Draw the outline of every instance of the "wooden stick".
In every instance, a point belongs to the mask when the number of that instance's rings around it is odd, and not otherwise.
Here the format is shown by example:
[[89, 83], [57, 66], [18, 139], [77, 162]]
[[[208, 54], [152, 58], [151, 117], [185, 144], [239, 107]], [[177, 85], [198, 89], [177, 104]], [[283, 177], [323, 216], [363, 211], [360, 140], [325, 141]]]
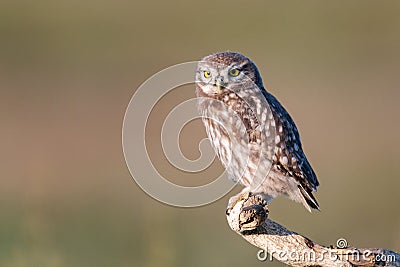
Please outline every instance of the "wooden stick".
[[393, 266], [400, 267], [400, 254], [386, 249], [378, 248], [373, 248], [367, 249], [352, 247], [347, 247], [346, 240], [339, 238], [337, 246], [326, 247], [318, 244], [308, 238], [289, 230], [277, 223], [267, 218], [268, 212], [266, 207], [259, 198], [250, 194], [248, 197], [240, 198], [227, 212], [227, 220], [232, 230], [239, 234], [248, 242], [261, 249], [258, 253], [259, 260], [271, 260], [274, 258], [288, 265], [295, 266], [324, 266], [328, 267], [339, 266], [357, 266], [370, 267], [374, 266], [379, 267], [385, 266], [389, 267]]

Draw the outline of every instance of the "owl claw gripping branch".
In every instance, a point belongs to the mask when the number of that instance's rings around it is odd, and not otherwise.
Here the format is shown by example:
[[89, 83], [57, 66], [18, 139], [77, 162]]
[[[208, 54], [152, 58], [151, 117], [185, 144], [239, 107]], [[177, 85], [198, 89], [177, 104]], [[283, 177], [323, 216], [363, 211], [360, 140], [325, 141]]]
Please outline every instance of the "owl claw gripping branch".
[[[313, 194], [319, 184], [315, 174], [303, 151], [297, 127], [288, 113], [275, 97], [264, 88], [261, 77], [255, 64], [248, 58], [238, 53], [228, 52], [223, 52], [210, 55], [204, 58], [199, 62], [196, 74], [196, 94], [198, 98], [198, 109], [203, 119], [209, 139], [217, 155], [226, 169], [229, 178], [239, 183], [245, 187], [244, 192], [248, 192], [264, 200], [266, 204], [277, 196], [284, 195], [297, 202], [302, 203], [307, 210], [320, 208]], [[233, 207], [234, 203], [230, 203], [228, 210]]]

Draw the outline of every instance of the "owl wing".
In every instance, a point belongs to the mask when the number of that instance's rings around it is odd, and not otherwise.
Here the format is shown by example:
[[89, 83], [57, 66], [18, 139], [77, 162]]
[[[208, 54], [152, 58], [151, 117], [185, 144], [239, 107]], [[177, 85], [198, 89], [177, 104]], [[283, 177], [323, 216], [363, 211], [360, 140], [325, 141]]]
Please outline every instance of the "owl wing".
[[275, 146], [275, 155], [273, 159], [274, 166], [285, 175], [295, 178], [300, 184], [299, 188], [309, 205], [314, 208], [319, 209], [319, 206], [316, 200], [312, 194], [312, 191], [316, 191], [316, 189], [319, 184], [317, 177], [306, 157], [303, 151], [299, 133], [294, 122], [288, 113], [275, 97], [264, 90], [264, 94], [270, 106], [270, 108], [274, 117], [276, 130]]

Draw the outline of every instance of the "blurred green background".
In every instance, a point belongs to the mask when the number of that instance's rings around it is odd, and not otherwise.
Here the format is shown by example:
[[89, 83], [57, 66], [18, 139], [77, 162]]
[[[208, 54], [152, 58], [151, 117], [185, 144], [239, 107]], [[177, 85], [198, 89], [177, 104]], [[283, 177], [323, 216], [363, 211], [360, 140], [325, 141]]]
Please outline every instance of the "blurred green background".
[[[400, 137], [400, 0], [310, 1], [204, 1], [191, 3], [187, 1], [25, 1], [2, 0], [0, 4], [0, 112], [1, 119], [0, 157], [0, 266], [265, 266], [282, 266], [279, 262], [267, 263], [257, 261], [257, 250], [228, 228], [224, 214], [228, 196], [205, 207], [188, 209], [169, 207], [150, 198], [133, 182], [125, 165], [121, 145], [121, 129], [125, 109], [136, 88], [150, 76], [168, 66], [198, 59], [210, 53], [226, 50], [239, 51], [253, 59], [262, 73], [265, 84], [294, 117], [301, 134], [305, 151], [319, 178], [321, 186], [316, 196], [323, 210], [310, 214], [300, 205], [283, 198], [275, 200], [270, 207], [271, 217], [284, 225], [325, 245], [335, 244], [338, 238], [343, 237], [352, 245], [400, 250], [399, 179]], [[196, 157], [197, 149], [191, 138], [206, 137], [201, 123], [193, 122], [182, 134], [183, 151], [190, 157]], [[170, 95], [163, 105], [170, 108], [181, 99], [194, 97], [194, 86]], [[194, 178], [187, 174], [178, 175], [168, 167], [159, 153], [153, 153], [155, 162], [175, 179], [202, 179], [201, 175]], [[159, 130], [163, 115], [153, 119], [149, 138], [154, 138], [153, 151], [159, 151]], [[221, 171], [221, 167], [217, 161], [203, 177], [204, 181]]]

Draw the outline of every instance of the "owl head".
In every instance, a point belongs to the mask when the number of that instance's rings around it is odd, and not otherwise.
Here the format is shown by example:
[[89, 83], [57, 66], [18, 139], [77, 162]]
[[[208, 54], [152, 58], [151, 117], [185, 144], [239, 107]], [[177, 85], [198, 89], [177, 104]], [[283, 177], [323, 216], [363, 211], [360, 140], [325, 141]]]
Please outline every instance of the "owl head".
[[235, 91], [250, 83], [257, 86], [260, 91], [263, 87], [261, 77], [255, 64], [248, 58], [240, 53], [230, 52], [220, 52], [205, 57], [198, 63], [198, 67], [196, 73], [196, 82], [198, 93], [199, 95], [210, 96], [215, 96], [226, 92], [226, 90]]

